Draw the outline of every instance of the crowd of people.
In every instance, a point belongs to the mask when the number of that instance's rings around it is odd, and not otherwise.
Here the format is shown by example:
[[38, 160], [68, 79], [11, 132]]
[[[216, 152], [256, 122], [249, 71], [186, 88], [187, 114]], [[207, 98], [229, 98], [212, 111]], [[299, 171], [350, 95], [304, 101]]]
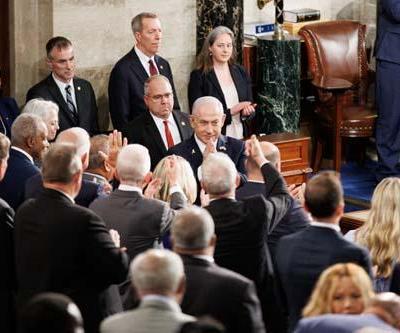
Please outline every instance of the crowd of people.
[[5, 267], [2, 284], [0, 331], [5, 332], [100, 332], [105, 333], [134, 332], [224, 332], [228, 333], [347, 332], [367, 328], [396, 333], [400, 328], [399, 266], [400, 180], [387, 177], [375, 190], [369, 219], [363, 227], [343, 237], [338, 226], [344, 211], [343, 192], [338, 174], [326, 170], [311, 178], [301, 196], [298, 188], [288, 187], [281, 174], [279, 149], [270, 142], [261, 142], [249, 132], [248, 121], [255, 113], [249, 76], [242, 67], [234, 63], [233, 33], [227, 27], [218, 27], [211, 31], [198, 58], [197, 67], [191, 74], [188, 88], [190, 115], [180, 111], [169, 63], [158, 55], [162, 34], [160, 19], [154, 13], [141, 13], [132, 19], [132, 29], [136, 42], [134, 48], [117, 63], [111, 73], [109, 85], [110, 113], [115, 130], [107, 134], [98, 132], [96, 100], [90, 82], [75, 77], [75, 62], [72, 43], [64, 37], [51, 38], [45, 47], [50, 75], [30, 89], [22, 112], [3, 114], [5, 106], [10, 110], [16, 107], [12, 99], [0, 99], [4, 134], [0, 134], [0, 213], [1, 261]]

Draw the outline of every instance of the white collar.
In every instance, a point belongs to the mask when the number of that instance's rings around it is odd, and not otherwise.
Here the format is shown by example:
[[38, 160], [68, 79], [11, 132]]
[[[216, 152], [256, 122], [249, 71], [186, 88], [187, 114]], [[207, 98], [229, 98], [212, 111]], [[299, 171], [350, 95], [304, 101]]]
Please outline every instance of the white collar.
[[163, 125], [163, 123], [165, 120], [168, 121], [169, 124], [174, 124], [175, 122], [172, 112], [171, 110], [171, 112], [168, 118], [169, 119], [164, 119], [156, 116], [152, 113], [149, 111], [148, 111], [151, 116], [156, 124], [157, 124]]
[[[205, 149], [206, 149], [206, 144], [205, 144], [198, 138], [196, 134], [194, 134], [194, 137], [197, 144], [199, 148], [201, 153], [203, 154]], [[217, 147], [217, 145], [218, 139], [213, 143], [215, 148]]]
[[140, 187], [124, 184], [120, 184], [118, 188], [119, 190], [123, 191], [140, 192], [138, 193], [142, 194], [142, 189]]
[[[148, 63], [150, 59], [151, 60], [155, 63], [154, 55], [150, 57], [145, 54], [136, 46], [134, 48], [137, 55], [142, 63]], [[156, 63], [155, 65], [157, 66]]]
[[332, 229], [340, 233], [341, 232], [340, 227], [339, 225], [330, 223], [314, 221], [313, 221], [309, 224], [312, 226], [326, 228]]
[[73, 80], [72, 78], [68, 83], [66, 83], [60, 80], [56, 77], [54, 73], [52, 73], [52, 76], [57, 85], [61, 91], [64, 91], [67, 86], [71, 86], [71, 89], [74, 89]]
[[167, 296], [155, 294], [150, 294], [143, 297], [142, 296], [142, 301], [158, 301], [169, 305], [173, 308], [176, 309], [180, 309], [180, 307], [176, 301], [172, 298]]
[[211, 263], [214, 263], [214, 258], [212, 256], [206, 255], [193, 255], [194, 259], [195, 258], [201, 259], [207, 261]]
[[11, 149], [13, 149], [21, 153], [27, 157], [32, 163], [33, 165], [34, 163], [32, 156], [24, 150], [20, 148], [15, 146], [11, 146]]

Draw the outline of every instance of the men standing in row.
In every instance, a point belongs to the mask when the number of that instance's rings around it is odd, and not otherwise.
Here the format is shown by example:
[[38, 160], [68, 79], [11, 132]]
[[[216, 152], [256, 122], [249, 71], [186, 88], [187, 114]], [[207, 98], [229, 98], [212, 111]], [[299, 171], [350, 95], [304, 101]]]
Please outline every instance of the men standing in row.
[[26, 99], [28, 101], [35, 98], [41, 98], [52, 101], [59, 106], [59, 123], [60, 131], [73, 127], [82, 127], [93, 136], [98, 130], [97, 107], [95, 95], [90, 82], [75, 76], [75, 59], [73, 47], [71, 41], [64, 37], [59, 36], [51, 39], [46, 43], [47, 59], [47, 64], [51, 71], [51, 74], [30, 89], [27, 94]]
[[169, 63], [164, 59], [157, 55], [161, 44], [162, 32], [160, 20], [156, 14], [144, 12], [138, 15], [133, 18], [131, 24], [132, 30], [136, 41], [136, 45], [131, 51], [118, 61], [111, 72], [108, 90], [109, 94], [110, 114], [114, 128], [121, 131], [127, 124], [127, 123], [146, 111], [146, 106], [144, 100], [144, 84], [147, 78], [154, 75], [161, 74], [167, 77], [171, 84], [174, 94], [174, 109], [179, 110], [179, 104], [176, 96], [171, 69]]
[[160, 160], [166, 156], [168, 149], [189, 138], [193, 132], [190, 126], [189, 118], [187, 114], [173, 109], [174, 100], [172, 87], [167, 77], [160, 75], [155, 75], [148, 78], [144, 85], [144, 101], [148, 110], [144, 112], [137, 117], [126, 126], [123, 132], [129, 143], [137, 143], [146, 147], [149, 151], [151, 159], [151, 170], [153, 170]]

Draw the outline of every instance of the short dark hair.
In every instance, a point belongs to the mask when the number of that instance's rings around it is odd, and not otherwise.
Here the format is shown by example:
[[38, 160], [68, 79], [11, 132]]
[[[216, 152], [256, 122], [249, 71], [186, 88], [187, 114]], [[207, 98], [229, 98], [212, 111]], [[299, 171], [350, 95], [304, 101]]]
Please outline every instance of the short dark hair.
[[89, 163], [88, 169], [92, 169], [90, 170], [101, 168], [104, 164], [105, 158], [98, 152], [101, 151], [108, 156], [110, 148], [109, 143], [109, 139], [107, 135], [103, 134], [93, 136], [90, 139]]
[[331, 217], [341, 202], [343, 202], [343, 191], [338, 174], [333, 171], [323, 171], [318, 174], [308, 181], [305, 193], [305, 204], [311, 215], [317, 218], [324, 218]]
[[71, 41], [64, 37], [60, 36], [57, 36], [52, 38], [47, 42], [46, 47], [47, 58], [51, 59], [51, 51], [55, 48], [59, 49], [63, 49], [67, 48], [72, 45]]
[[146, 18], [151, 18], [155, 19], [158, 18], [158, 15], [154, 13], [146, 12], [142, 12], [134, 17], [131, 21], [131, 26], [133, 34], [134, 34], [137, 32], [141, 32], [143, 28], [143, 19]]
[[0, 134], [0, 160], [2, 160], [6, 158], [9, 154], [10, 142], [9, 138], [5, 135], [1, 133]]

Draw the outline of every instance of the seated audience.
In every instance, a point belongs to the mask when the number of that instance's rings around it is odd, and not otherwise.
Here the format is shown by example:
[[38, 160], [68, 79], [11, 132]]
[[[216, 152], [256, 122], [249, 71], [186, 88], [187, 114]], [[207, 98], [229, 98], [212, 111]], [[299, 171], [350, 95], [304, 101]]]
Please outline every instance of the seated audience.
[[144, 100], [147, 110], [127, 124], [123, 131], [124, 135], [128, 138], [128, 143], [137, 143], [146, 147], [149, 151], [151, 159], [151, 169], [152, 171], [160, 160], [167, 155], [167, 150], [180, 142], [190, 138], [193, 133], [189, 120], [188, 115], [178, 110], [173, 110], [174, 103], [172, 87], [167, 77], [160, 75], [155, 75], [148, 78], [144, 85]]
[[317, 316], [330, 313], [338, 314], [358, 314], [362, 312], [371, 298], [374, 294], [370, 277], [366, 274], [365, 270], [357, 265], [350, 263], [344, 264], [340, 263], [332, 266], [323, 271], [318, 280], [307, 304], [303, 310], [303, 317], [308, 317]]
[[83, 332], [83, 322], [81, 314], [75, 303], [68, 297], [64, 295], [55, 293], [42, 293], [32, 298], [23, 309], [20, 319], [20, 325], [19, 332], [22, 333], [76, 333]]
[[260, 305], [253, 282], [238, 274], [215, 265], [213, 257], [216, 241], [213, 219], [205, 209], [194, 206], [180, 211], [175, 218], [172, 227], [171, 232], [174, 251], [181, 255], [184, 264], [186, 276], [186, 291], [181, 305], [184, 312], [194, 316], [208, 315], [223, 323], [228, 332], [232, 333], [253, 332], [265, 332]]
[[400, 190], [400, 178], [386, 178], [380, 182], [374, 191], [371, 203], [371, 209], [366, 223], [361, 227], [354, 231], [350, 231], [345, 237], [368, 249], [370, 253], [374, 270], [374, 288], [376, 292], [392, 291], [400, 295]]
[[220, 26], [213, 29], [208, 35], [204, 42], [202, 49], [197, 58], [197, 68], [191, 74], [188, 89], [189, 106], [191, 110], [196, 99], [203, 96], [215, 96], [222, 104], [226, 117], [222, 132], [228, 136], [239, 139], [250, 136], [248, 125], [244, 120], [255, 112], [255, 104], [253, 104], [252, 87], [251, 80], [244, 67], [235, 64], [236, 50], [234, 43], [235, 39], [232, 31], [228, 28], [224, 26]]
[[329, 314], [302, 319], [294, 333], [353, 333], [365, 327], [371, 328], [375, 328], [377, 332], [399, 332], [400, 328], [400, 297], [393, 293], [386, 292], [374, 295], [362, 313], [353, 315], [349, 314]]
[[325, 171], [318, 174], [308, 181], [305, 193], [305, 207], [312, 215], [311, 226], [291, 235], [282, 237], [278, 243], [276, 255], [276, 262], [280, 277], [286, 297], [289, 315], [289, 330], [292, 331], [300, 318], [302, 310], [309, 298], [319, 276], [325, 269], [334, 264], [352, 262], [358, 264], [371, 275], [371, 263], [368, 252], [364, 249], [344, 239], [340, 232], [339, 222], [343, 214], [344, 208], [343, 190], [338, 177], [334, 172]]
[[20, 114], [12, 125], [11, 146], [8, 163], [8, 167], [3, 180], [0, 184], [0, 197], [6, 201], [15, 211], [24, 200], [25, 196], [25, 184], [28, 179], [35, 175], [40, 174], [39, 168], [34, 164], [34, 160], [41, 160], [43, 154], [47, 149], [49, 145], [47, 138], [47, 128], [43, 121], [38, 116], [31, 114]]
[[81, 310], [84, 320], [86, 332], [98, 332], [98, 325], [108, 310], [103, 307], [106, 302], [100, 301], [103, 292], [109, 285], [119, 283], [126, 279], [128, 259], [124, 251], [119, 248], [119, 235], [115, 230], [108, 232], [102, 220], [91, 211], [74, 203], [74, 199], [78, 193], [81, 185], [82, 173], [82, 164], [80, 155], [74, 145], [67, 143], [54, 143], [43, 159], [42, 170], [44, 190], [39, 194], [38, 198], [26, 201], [18, 210], [15, 218], [16, 230], [15, 234], [18, 295], [20, 305], [24, 304], [33, 296], [39, 293], [49, 291], [63, 293], [71, 297]]
[[100, 329], [101, 333], [127, 332], [134, 333], [138, 332], [157, 333], [161, 332], [166, 333], [177, 333], [183, 323], [196, 320], [195, 318], [182, 313], [179, 304], [181, 302], [185, 289], [185, 276], [182, 261], [178, 255], [167, 250], [158, 250], [152, 249], [138, 255], [133, 261], [130, 267], [132, 282], [141, 300], [140, 306], [136, 309], [111, 316], [102, 322]]
[[11, 128], [12, 124], [19, 114], [19, 109], [17, 104], [14, 98], [8, 97], [3, 96], [2, 84], [4, 84], [4, 73], [0, 68], [0, 127], [0, 133], [4, 134], [10, 138], [11, 138]]
[[47, 127], [48, 133], [47, 138], [49, 142], [54, 140], [59, 129], [59, 125], [58, 114], [59, 110], [58, 105], [53, 102], [40, 99], [33, 99], [28, 101], [21, 112], [26, 113], [35, 114], [43, 120]]

